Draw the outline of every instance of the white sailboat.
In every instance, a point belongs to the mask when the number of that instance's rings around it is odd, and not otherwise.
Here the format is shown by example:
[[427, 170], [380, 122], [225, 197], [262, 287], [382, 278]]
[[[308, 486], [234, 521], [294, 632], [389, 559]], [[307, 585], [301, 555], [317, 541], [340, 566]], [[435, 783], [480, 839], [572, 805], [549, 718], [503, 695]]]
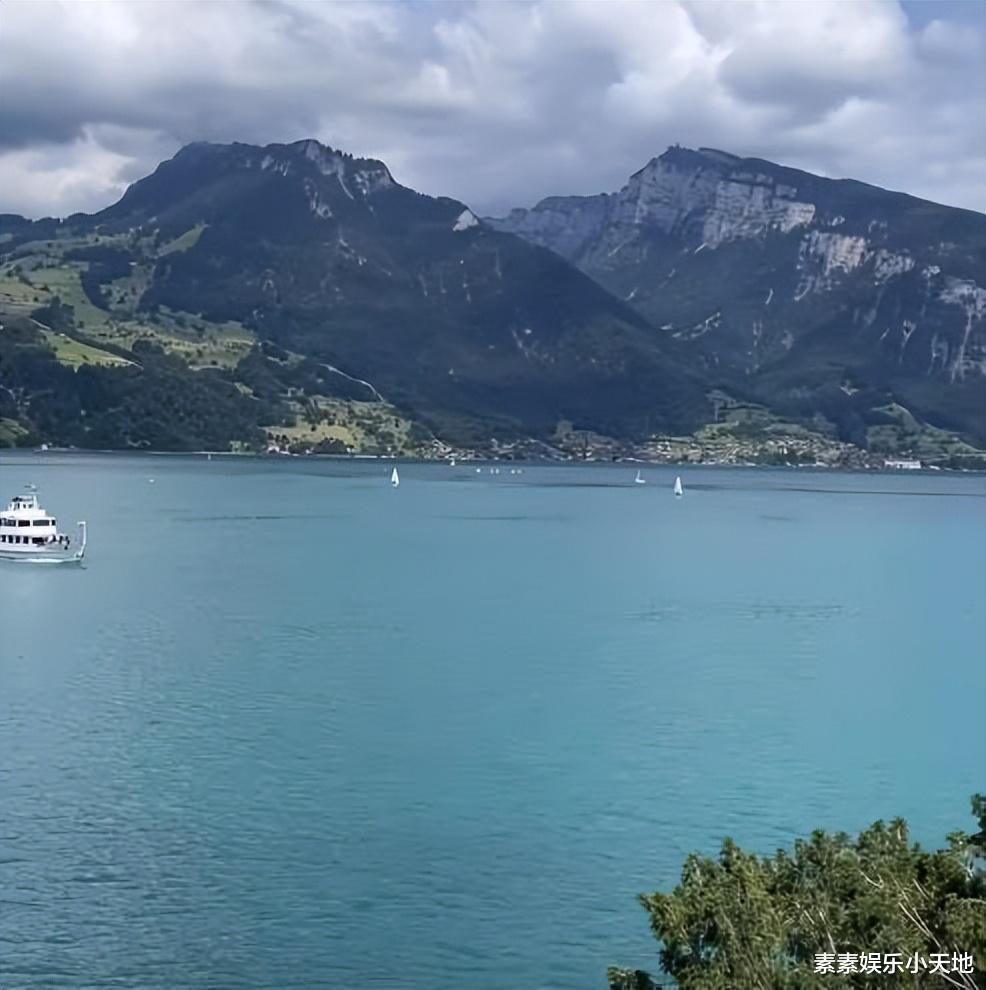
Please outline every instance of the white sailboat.
[[394, 487], [399, 487], [400, 481], [397, 467], [395, 466], [392, 471], [391, 478], [391, 485]]
[[678, 476], [675, 481], [673, 491], [676, 498], [682, 497], [683, 493], [683, 488], [680, 476]]
[[646, 483], [645, 479], [642, 476], [640, 469], [638, 469], [634, 481], [637, 484], [642, 485]]

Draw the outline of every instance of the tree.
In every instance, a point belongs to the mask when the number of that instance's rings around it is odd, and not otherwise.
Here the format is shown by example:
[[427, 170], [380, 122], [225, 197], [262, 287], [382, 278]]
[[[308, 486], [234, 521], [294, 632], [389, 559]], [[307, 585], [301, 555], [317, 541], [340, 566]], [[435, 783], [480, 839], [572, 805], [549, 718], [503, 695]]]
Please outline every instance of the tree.
[[72, 332], [75, 328], [74, 306], [63, 304], [59, 296], [55, 295], [47, 305], [31, 312], [31, 317], [58, 333]]
[[[661, 965], [682, 990], [839, 990], [852, 986], [875, 990], [920, 990], [949, 987], [975, 990], [986, 969], [986, 798], [978, 794], [971, 802], [980, 827], [977, 835], [951, 834], [946, 849], [930, 852], [910, 842], [905, 821], [877, 822], [854, 840], [842, 832], [834, 835], [820, 831], [767, 859], [745, 852], [727, 838], [717, 860], [693, 854], [685, 861], [679, 885], [669, 894], [657, 893], [640, 896], [655, 935], [662, 943]], [[878, 953], [931, 959], [937, 954], [972, 953], [975, 975], [948, 971], [947, 976], [924, 972], [815, 973], [816, 955]], [[634, 990], [654, 985], [645, 973], [614, 969], [608, 974], [611, 988]]]

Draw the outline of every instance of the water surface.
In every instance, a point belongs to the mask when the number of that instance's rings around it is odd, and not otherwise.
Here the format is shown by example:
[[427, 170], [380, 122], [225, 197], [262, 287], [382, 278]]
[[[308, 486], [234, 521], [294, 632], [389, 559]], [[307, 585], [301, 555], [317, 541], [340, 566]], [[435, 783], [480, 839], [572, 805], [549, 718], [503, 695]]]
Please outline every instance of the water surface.
[[0, 482], [4, 498], [31, 480], [62, 524], [88, 519], [91, 551], [84, 569], [0, 566], [0, 981], [6, 990], [55, 987], [184, 990], [359, 987], [492, 990], [603, 988], [608, 963], [657, 969], [656, 950], [635, 894], [672, 885], [689, 850], [715, 853], [722, 835], [766, 853], [815, 827], [857, 830], [879, 817], [906, 816], [919, 839], [937, 846], [951, 829], [969, 826], [968, 795], [983, 786], [986, 501], [983, 477], [688, 469], [684, 500], [670, 497], [675, 470], [648, 469], [637, 487], [630, 467], [526, 467], [522, 473], [404, 464], [396, 491], [383, 462], [45, 455], [3, 455]]

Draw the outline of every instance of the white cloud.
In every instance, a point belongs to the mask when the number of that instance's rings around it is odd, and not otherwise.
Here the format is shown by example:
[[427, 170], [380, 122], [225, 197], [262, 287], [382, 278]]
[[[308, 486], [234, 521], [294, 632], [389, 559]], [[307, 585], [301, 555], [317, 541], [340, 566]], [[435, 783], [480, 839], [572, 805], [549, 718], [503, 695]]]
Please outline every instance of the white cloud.
[[928, 23], [921, 31], [918, 37], [918, 45], [921, 53], [933, 59], [938, 59], [951, 63], [957, 56], [965, 58], [974, 56], [981, 39], [977, 39], [976, 33], [965, 30], [956, 24], [936, 19]]
[[531, 0], [447, 4], [274, 2], [35, 2], [0, 5], [0, 209], [54, 215], [106, 205], [121, 187], [191, 140], [283, 141], [312, 136], [352, 152], [384, 158], [399, 180], [429, 193], [456, 196], [483, 213], [531, 203], [545, 194], [608, 191], [670, 143], [717, 146], [833, 175], [851, 176], [950, 203], [983, 209], [986, 144], [982, 79], [985, 28], [950, 3], [938, 3], [926, 24], [914, 24], [894, 0], [803, 0], [797, 3], [697, 0], [634, 3]]
[[61, 216], [73, 212], [99, 209], [118, 198], [126, 188], [127, 183], [123, 176], [127, 166], [135, 164], [135, 159], [108, 150], [95, 141], [89, 131], [67, 145], [49, 145], [16, 149], [0, 156], [0, 190], [17, 190], [17, 211], [30, 216]]

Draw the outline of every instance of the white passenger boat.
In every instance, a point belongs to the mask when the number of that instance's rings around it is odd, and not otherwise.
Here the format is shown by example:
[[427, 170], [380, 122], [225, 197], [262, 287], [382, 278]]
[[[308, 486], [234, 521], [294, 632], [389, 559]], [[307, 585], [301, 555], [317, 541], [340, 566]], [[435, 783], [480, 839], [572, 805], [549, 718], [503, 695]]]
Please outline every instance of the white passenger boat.
[[29, 486], [25, 494], [14, 496], [6, 509], [0, 512], [0, 560], [10, 560], [37, 563], [77, 563], [82, 561], [86, 550], [87, 534], [86, 524], [83, 520], [78, 523], [79, 533], [77, 542], [67, 534], [58, 531], [57, 523], [39, 504], [37, 493], [33, 486]]

